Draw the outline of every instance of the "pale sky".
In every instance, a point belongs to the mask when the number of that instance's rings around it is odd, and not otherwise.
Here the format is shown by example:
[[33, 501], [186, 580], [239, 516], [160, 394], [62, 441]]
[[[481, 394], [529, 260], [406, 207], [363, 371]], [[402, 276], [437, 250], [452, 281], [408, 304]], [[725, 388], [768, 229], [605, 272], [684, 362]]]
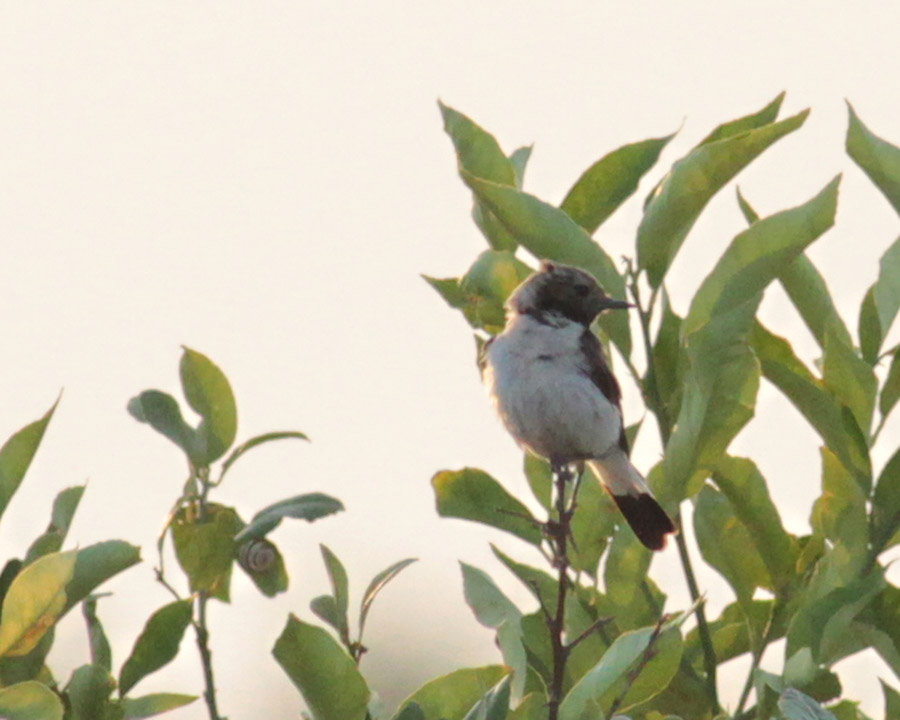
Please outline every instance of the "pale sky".
[[[127, 399], [153, 386], [176, 394], [181, 343], [207, 354], [227, 373], [238, 400], [240, 438], [275, 429], [301, 429], [314, 442], [272, 445], [240, 461], [217, 496], [247, 518], [272, 501], [304, 492], [324, 491], [343, 499], [348, 512], [312, 525], [287, 521], [272, 536], [286, 557], [292, 588], [274, 601], [262, 598], [244, 575], [235, 574], [231, 606], [214, 606], [211, 621], [221, 712], [232, 718], [296, 718], [301, 698], [268, 653], [291, 611], [310, 621], [309, 599], [328, 590], [317, 543], [326, 542], [348, 565], [354, 604], [374, 574], [404, 556], [421, 558], [384, 591], [369, 619], [364, 673], [390, 706], [429, 678], [462, 666], [501, 662], [490, 631], [477, 624], [463, 601], [458, 560], [484, 567], [511, 596], [531, 611], [528, 595], [491, 557], [488, 541], [530, 561], [516, 540], [471, 524], [437, 518], [429, 481], [436, 470], [479, 466], [524, 496], [520, 453], [495, 420], [478, 379], [470, 330], [418, 275], [460, 276], [486, 246], [469, 218], [470, 203], [436, 107], [438, 97], [493, 132], [507, 151], [535, 142], [525, 188], [556, 203], [585, 168], [612, 148], [681, 129], [635, 197], [605, 224], [599, 236], [610, 256], [632, 255], [641, 199], [664, 171], [718, 123], [755, 111], [786, 89], [783, 116], [811, 106], [807, 125], [771, 148], [737, 180], [762, 215], [802, 203], [843, 170], [837, 224], [810, 252], [854, 331], [861, 297], [877, 275], [877, 259], [898, 234], [899, 218], [843, 152], [847, 98], [872, 131], [900, 145], [900, 7], [890, 2], [512, 2], [218, 2], [4, 3], [0, 24], [0, 231], [5, 246], [0, 271], [5, 351], [0, 384], [1, 438], [42, 415], [64, 387], [62, 401], [22, 488], [0, 524], [3, 558], [22, 553], [47, 524], [52, 499], [61, 488], [89, 481], [68, 545], [119, 537], [143, 547], [144, 562], [101, 588], [116, 594], [100, 603], [118, 670], [150, 613], [171, 599], [153, 579], [155, 537], [185, 477], [176, 447], [126, 415]], [[731, 448], [760, 465], [790, 531], [803, 534], [819, 482], [818, 440], [775, 390], [762, 388], [755, 420]], [[731, 183], [712, 201], [669, 272], [669, 288], [680, 313], [728, 240], [743, 228]], [[878, 717], [882, 707], [875, 672], [897, 685], [885, 666], [866, 653], [843, 664], [845, 692]], [[134, 691], [202, 692], [194, 638], [186, 639], [177, 663], [142, 682]], [[765, 298], [762, 317], [811, 363], [816, 349], [779, 291]], [[88, 658], [82, 619], [75, 613], [61, 627], [51, 664], [61, 681]], [[670, 595], [669, 610], [684, 607], [687, 595], [674, 548], [656, 558], [652, 574]], [[732, 598], [713, 572], [701, 575], [713, 616]], [[659, 457], [652, 428], [646, 428], [635, 449], [635, 463], [646, 471]], [[746, 664], [733, 663], [723, 671], [723, 698], [735, 702]], [[643, 414], [638, 393], [626, 383], [626, 415], [632, 420]], [[165, 717], [182, 720], [206, 717], [200, 702]], [[896, 421], [883, 438], [900, 438]]]

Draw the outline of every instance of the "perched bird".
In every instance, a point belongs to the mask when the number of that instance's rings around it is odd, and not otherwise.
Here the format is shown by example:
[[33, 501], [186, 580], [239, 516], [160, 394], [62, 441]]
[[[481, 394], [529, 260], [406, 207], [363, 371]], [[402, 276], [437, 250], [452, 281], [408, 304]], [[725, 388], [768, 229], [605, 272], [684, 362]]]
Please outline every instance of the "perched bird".
[[673, 523], [652, 494], [638, 470], [630, 462], [621, 409], [621, 390], [605, 358], [601, 344], [589, 327], [603, 310], [630, 308], [629, 303], [610, 298], [591, 275], [575, 267], [544, 261], [538, 271], [523, 282], [508, 299], [505, 330], [486, 344], [482, 357], [482, 375], [493, 403], [507, 429], [522, 448], [549, 461], [556, 471], [572, 464], [591, 466], [641, 542], [652, 550], [664, 548], [667, 534], [676, 531]]

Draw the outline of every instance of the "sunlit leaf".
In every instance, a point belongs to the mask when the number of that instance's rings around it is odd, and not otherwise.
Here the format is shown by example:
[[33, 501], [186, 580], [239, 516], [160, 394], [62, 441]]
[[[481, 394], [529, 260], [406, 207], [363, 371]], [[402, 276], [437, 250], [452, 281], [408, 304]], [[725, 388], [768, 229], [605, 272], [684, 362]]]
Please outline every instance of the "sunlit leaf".
[[778, 139], [800, 127], [806, 119], [808, 110], [790, 118], [717, 141], [701, 145], [677, 162], [650, 199], [638, 230], [638, 262], [640, 267], [647, 271], [649, 281], [654, 287], [658, 287], [692, 226], [712, 196], [742, 169]]
[[0, 716], [7, 720], [62, 720], [64, 709], [62, 703], [56, 693], [42, 683], [34, 681], [25, 681], [8, 687], [0, 688]]
[[460, 290], [468, 296], [493, 299], [502, 307], [508, 297], [519, 284], [533, 273], [532, 268], [516, 258], [512, 251], [487, 250], [481, 253], [464, 277], [460, 279]]
[[441, 471], [432, 478], [432, 485], [435, 492], [438, 514], [444, 517], [452, 517], [476, 521], [511, 533], [530, 543], [537, 545], [541, 542], [542, 537], [538, 522], [533, 517], [527, 507], [511, 495], [495, 480], [481, 470], [468, 468], [458, 471]]
[[428, 682], [416, 691], [400, 704], [398, 713], [394, 716], [394, 720], [398, 720], [399, 716], [409, 704], [414, 703], [420, 707], [426, 720], [462, 720], [468, 711], [508, 673], [508, 669], [498, 665], [461, 669]]
[[47, 426], [58, 404], [58, 399], [42, 418], [24, 427], [11, 436], [0, 449], [0, 516], [4, 512], [9, 502], [17, 490], [40, 444]]
[[146, 623], [131, 652], [121, 669], [119, 677], [119, 693], [122, 697], [143, 678], [168, 664], [176, 657], [183, 636], [192, 619], [192, 599], [186, 599], [171, 603], [154, 612]]
[[503, 678], [476, 703], [465, 716], [463, 720], [506, 720], [509, 711], [511, 688], [511, 678], [508, 676]]
[[303, 622], [291, 615], [273, 649], [274, 657], [301, 693], [315, 720], [363, 720], [366, 716], [370, 692], [353, 659], [324, 629]]
[[[591, 273], [611, 296], [617, 299], [625, 299], [624, 279], [606, 252], [574, 221], [562, 210], [515, 188], [487, 181], [463, 172], [462, 178], [483, 203], [488, 206], [513, 235], [518, 242], [537, 258], [548, 259], [577, 266]], [[630, 355], [631, 341], [627, 315], [623, 313], [605, 313], [598, 322], [626, 356]]]
[[2, 621], [0, 625], [0, 656], [19, 656], [28, 654], [54, 624], [66, 608], [66, 587], [73, 576], [78, 550], [44, 556], [22, 570], [13, 581], [2, 603]]
[[634, 193], [641, 178], [656, 162], [664, 147], [675, 135], [650, 139], [623, 146], [607, 154], [588, 168], [568, 192], [560, 208], [591, 234], [629, 197]]
[[192, 409], [203, 418], [196, 431], [197, 450], [201, 464], [208, 465], [223, 455], [234, 441], [237, 428], [237, 413], [235, 401], [229, 382], [223, 372], [203, 354], [185, 347], [180, 363], [180, 377], [185, 396]]

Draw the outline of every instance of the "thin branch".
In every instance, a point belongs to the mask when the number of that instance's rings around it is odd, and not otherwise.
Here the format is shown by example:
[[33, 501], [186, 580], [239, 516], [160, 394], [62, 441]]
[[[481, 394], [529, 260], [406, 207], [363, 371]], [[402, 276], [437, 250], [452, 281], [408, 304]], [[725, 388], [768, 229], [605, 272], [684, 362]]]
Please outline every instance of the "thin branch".
[[209, 598], [207, 593], [204, 591], [198, 594], [197, 605], [198, 619], [194, 624], [198, 648], [200, 653], [205, 685], [204, 698], [209, 712], [210, 720], [222, 720], [218, 713], [215, 687], [209, 642], [209, 634], [207, 626], [206, 605]]
[[558, 571], [557, 606], [553, 615], [547, 614], [547, 621], [551, 644], [553, 665], [551, 683], [548, 689], [548, 720], [557, 720], [564, 689], [565, 668], [570, 649], [564, 642], [566, 595], [569, 587], [567, 545], [571, 524], [572, 510], [567, 505], [566, 484], [572, 477], [571, 469], [566, 466], [554, 468], [556, 495], [557, 521], [548, 524], [548, 531], [551, 535], [554, 553], [554, 564]]
[[599, 630], [614, 619], [611, 617], [603, 617], [596, 620], [587, 628], [574, 639], [568, 643], [566, 647], [568, 652], [570, 652], [579, 644], [584, 640]]
[[773, 639], [774, 628], [777, 615], [782, 609], [777, 599], [773, 604], [773, 608], [768, 620], [759, 646], [753, 653], [751, 666], [739, 699], [737, 707], [733, 714], [736, 717], [740, 716], [749, 697], [750, 692], [753, 687], [753, 681], [755, 673], [758, 668], [764, 653], [768, 645]]
[[657, 622], [647, 646], [642, 654], [637, 666], [629, 673], [625, 686], [613, 701], [607, 713], [607, 717], [611, 717], [615, 715], [616, 711], [622, 704], [627, 694], [641, 673], [656, 654], [655, 644], [659, 637], [666, 618], [662, 615]]

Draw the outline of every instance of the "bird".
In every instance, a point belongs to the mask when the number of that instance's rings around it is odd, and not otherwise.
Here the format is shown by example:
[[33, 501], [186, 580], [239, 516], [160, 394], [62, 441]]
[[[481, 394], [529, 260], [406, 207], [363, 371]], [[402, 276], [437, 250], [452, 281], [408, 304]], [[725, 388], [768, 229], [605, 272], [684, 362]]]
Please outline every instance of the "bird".
[[591, 467], [640, 541], [651, 550], [664, 549], [667, 535], [676, 531], [675, 525], [655, 498], [640, 472], [631, 464], [621, 408], [621, 389], [605, 357], [602, 345], [590, 326], [602, 312], [633, 307], [628, 302], [611, 298], [592, 275], [576, 267], [543, 260], [539, 270], [524, 280], [511, 294], [506, 303], [506, 320], [504, 330], [484, 344], [480, 360], [483, 381], [496, 411], [509, 433], [524, 450], [549, 461], [555, 473], [576, 464], [580, 472], [586, 462]]

